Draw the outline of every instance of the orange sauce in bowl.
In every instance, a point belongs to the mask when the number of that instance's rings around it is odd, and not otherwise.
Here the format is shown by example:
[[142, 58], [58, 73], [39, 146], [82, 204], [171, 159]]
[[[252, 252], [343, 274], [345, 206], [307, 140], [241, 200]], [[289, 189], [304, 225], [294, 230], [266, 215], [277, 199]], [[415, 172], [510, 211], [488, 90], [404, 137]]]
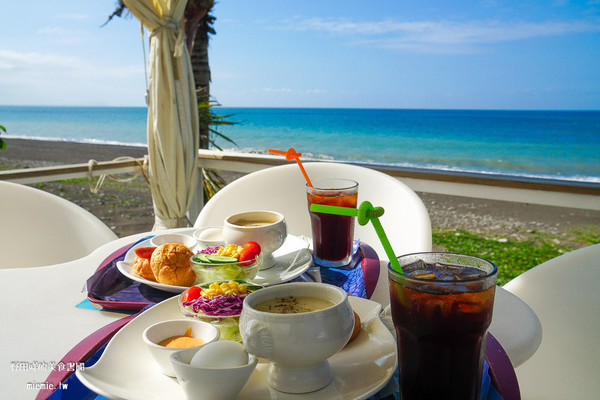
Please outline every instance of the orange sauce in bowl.
[[158, 342], [158, 346], [159, 345], [171, 348], [187, 348], [199, 346], [205, 343], [202, 339], [196, 338], [191, 336], [191, 327], [188, 327], [184, 335], [178, 335], [170, 337]]

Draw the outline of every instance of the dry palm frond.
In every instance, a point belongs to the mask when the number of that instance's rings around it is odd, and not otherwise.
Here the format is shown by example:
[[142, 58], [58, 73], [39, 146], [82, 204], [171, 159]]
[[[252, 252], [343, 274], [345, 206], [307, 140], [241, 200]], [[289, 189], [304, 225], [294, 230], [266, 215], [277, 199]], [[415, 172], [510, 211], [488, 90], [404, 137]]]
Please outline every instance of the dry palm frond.
[[[198, 107], [199, 111], [199, 118], [201, 122], [207, 124], [209, 128], [209, 144], [219, 150], [223, 150], [215, 141], [218, 137], [237, 146], [235, 141], [219, 132], [219, 127], [233, 125], [238, 123], [226, 120], [234, 115], [232, 114], [222, 115], [218, 115], [213, 112], [213, 108], [221, 105], [214, 100], [210, 100], [205, 102], [201, 102]], [[203, 169], [204, 199], [207, 201], [226, 184], [224, 179], [214, 170]]]

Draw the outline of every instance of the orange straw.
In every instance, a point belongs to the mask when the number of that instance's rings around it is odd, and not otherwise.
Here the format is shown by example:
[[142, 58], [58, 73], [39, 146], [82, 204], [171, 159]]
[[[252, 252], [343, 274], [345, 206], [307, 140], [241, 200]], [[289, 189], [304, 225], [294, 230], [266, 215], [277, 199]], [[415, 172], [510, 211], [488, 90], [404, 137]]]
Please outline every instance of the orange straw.
[[269, 148], [268, 152], [273, 154], [284, 155], [287, 160], [291, 160], [295, 159], [306, 181], [308, 186], [312, 187], [313, 186], [300, 160], [301, 153], [297, 153], [293, 148], [289, 148], [286, 152], [278, 150], [270, 149]]

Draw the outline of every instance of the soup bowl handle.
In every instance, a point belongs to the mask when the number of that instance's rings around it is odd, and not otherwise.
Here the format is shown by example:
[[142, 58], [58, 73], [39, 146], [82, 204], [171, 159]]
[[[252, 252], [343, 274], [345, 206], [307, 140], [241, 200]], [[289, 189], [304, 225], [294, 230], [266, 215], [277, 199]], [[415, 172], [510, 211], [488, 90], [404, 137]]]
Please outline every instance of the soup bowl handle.
[[267, 359], [268, 360], [272, 358], [274, 349], [273, 342], [273, 338], [269, 328], [259, 321], [249, 318], [244, 318], [240, 320], [240, 330], [243, 340], [244, 346], [249, 353], [261, 358]]

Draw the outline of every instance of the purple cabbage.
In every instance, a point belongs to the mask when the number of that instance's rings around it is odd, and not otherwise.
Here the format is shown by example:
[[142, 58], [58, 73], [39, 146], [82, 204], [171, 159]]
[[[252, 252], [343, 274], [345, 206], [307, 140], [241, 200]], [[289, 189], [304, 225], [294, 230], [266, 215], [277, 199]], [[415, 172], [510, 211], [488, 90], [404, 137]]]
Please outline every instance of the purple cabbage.
[[198, 253], [209, 254], [213, 254], [217, 252], [222, 246], [218, 245], [216, 246], [207, 246], [207, 248], [197, 252], [198, 255]]
[[224, 295], [218, 295], [208, 298], [201, 296], [197, 299], [187, 302], [182, 302], [183, 306], [189, 306], [194, 313], [203, 313], [208, 316], [213, 316], [217, 317], [239, 315], [242, 310], [243, 301], [247, 294], [241, 294], [231, 297]]

